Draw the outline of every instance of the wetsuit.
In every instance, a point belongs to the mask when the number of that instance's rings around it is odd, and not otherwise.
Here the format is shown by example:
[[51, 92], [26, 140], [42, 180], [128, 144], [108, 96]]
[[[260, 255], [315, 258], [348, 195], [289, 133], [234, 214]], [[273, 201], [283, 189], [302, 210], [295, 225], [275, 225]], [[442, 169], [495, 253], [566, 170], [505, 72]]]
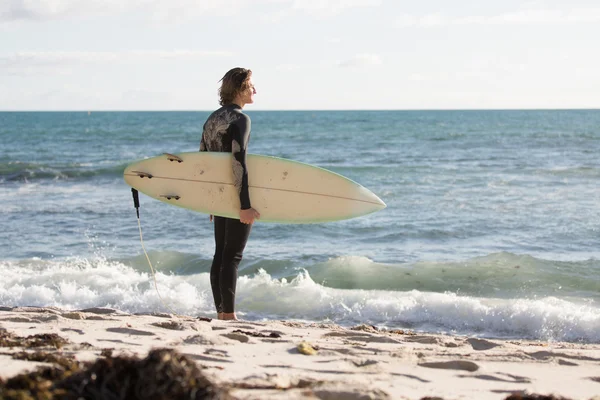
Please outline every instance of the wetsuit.
[[[230, 104], [222, 107], [211, 114], [204, 125], [200, 147], [200, 151], [220, 152], [231, 152], [234, 182], [240, 198], [241, 209], [247, 209], [251, 208], [248, 186], [248, 175], [246, 165], [246, 151], [249, 139], [251, 123], [250, 118], [242, 112], [242, 108], [234, 104]], [[238, 275], [238, 267], [251, 230], [252, 224], [242, 224], [239, 219], [234, 219], [215, 216], [214, 220], [215, 246], [216, 247], [210, 274], [211, 286], [216, 307], [218, 313], [233, 313], [234, 309], [236, 286]]]

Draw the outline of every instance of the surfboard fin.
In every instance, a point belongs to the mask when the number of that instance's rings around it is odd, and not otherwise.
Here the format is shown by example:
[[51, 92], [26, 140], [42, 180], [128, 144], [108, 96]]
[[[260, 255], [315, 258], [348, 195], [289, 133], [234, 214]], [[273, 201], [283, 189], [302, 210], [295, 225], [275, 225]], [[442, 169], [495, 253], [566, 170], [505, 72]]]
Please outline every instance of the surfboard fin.
[[160, 195], [160, 197], [165, 198], [168, 200], [173, 200], [171, 199], [178, 200], [181, 198], [181, 197], [177, 195]]
[[153, 175], [152, 174], [140, 171], [131, 171], [131, 173], [137, 174], [140, 178], [144, 178], [147, 177], [148, 179], [152, 179], [153, 177]]
[[179, 162], [177, 163], [181, 163], [184, 161], [181, 158], [175, 155], [168, 153], [164, 153], [165, 156], [167, 156], [167, 159], [172, 162], [175, 161]]

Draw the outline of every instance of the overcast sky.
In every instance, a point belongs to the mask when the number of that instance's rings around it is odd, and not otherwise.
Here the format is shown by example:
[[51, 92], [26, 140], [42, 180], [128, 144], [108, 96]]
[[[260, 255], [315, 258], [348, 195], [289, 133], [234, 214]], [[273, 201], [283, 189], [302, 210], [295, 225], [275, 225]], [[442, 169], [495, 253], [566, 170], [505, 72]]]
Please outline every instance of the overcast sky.
[[301, 109], [433, 109], [600, 108], [600, 3], [596, 0], [501, 1], [439, 0], [7, 0], [0, 0], [0, 110], [211, 110], [218, 107], [218, 80], [233, 66], [252, 68], [257, 93], [252, 110]]

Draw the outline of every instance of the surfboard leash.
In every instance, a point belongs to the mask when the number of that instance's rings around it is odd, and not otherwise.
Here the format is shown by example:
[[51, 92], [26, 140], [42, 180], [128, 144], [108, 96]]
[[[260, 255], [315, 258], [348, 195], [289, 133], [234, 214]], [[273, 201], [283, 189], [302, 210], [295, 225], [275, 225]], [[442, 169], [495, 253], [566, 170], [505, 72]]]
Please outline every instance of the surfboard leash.
[[141, 245], [151, 270], [155, 288], [159, 298], [162, 303], [175, 317], [179, 318], [180, 316], [165, 302], [160, 293], [158, 289], [157, 284], [154, 268], [148, 255], [144, 245], [139, 210], [140, 205], [139, 200], [139, 194], [137, 189], [133, 188], [131, 190], [132, 192], [133, 200], [136, 211], [138, 225], [140, 237]]

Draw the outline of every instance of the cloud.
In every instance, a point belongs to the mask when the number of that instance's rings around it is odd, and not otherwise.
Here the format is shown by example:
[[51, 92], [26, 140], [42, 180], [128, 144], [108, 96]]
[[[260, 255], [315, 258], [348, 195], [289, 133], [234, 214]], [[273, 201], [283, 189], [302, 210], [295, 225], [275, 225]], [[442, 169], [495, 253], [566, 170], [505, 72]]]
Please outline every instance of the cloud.
[[124, 52], [64, 52], [60, 51], [54, 52], [20, 52], [4, 55], [0, 54], [0, 74], [17, 75], [30, 75], [42, 69], [54, 69], [60, 73], [69, 72], [65, 68], [83, 64], [96, 64], [119, 63], [168, 60], [183, 60], [190, 61], [212, 57], [227, 57], [233, 54], [225, 51], [171, 50], [173, 51], [151, 50], [135, 50]]
[[[125, 11], [127, 7], [125, 2], [121, 3], [111, 0], [88, 0], [84, 2], [75, 0], [5, 0], [0, 3], [0, 21], [31, 20], [38, 20], [57, 19], [77, 15], [108, 15]], [[133, 0], [133, 2], [139, 3], [143, 1]]]
[[396, 23], [398, 27], [429, 27], [471, 25], [539, 25], [544, 24], [548, 25], [563, 24], [586, 23], [596, 23], [600, 22], [600, 8], [579, 8], [570, 10], [552, 9], [526, 9], [494, 15], [449, 16], [440, 14], [432, 14], [420, 16], [405, 14], [397, 18]]
[[348, 9], [356, 8], [373, 7], [381, 5], [381, 0], [294, 0], [291, 6], [292, 10], [299, 10], [311, 15], [323, 17], [324, 16], [331, 16], [336, 15]]
[[355, 67], [366, 66], [381, 65], [383, 62], [380, 56], [376, 54], [362, 53], [363, 54], [358, 54], [349, 59], [338, 62], [337, 65], [341, 67]]
[[[129, 12], [141, 12], [153, 20], [165, 20], [195, 17], [202, 15], [231, 15], [239, 12], [251, 6], [252, 2], [248, 0], [171, 0], [167, 2], [162, 0], [59, 0], [3, 0], [0, 4], [0, 21], [31, 20], [49, 20], [83, 16], [114, 16]], [[276, 0], [263, 0], [263, 2], [272, 2]]]
[[204, 16], [228, 16], [244, 14], [259, 8], [264, 9], [263, 5], [272, 5], [273, 10], [269, 12], [261, 12], [260, 17], [264, 20], [280, 20], [284, 17], [300, 13], [320, 17], [337, 15], [345, 10], [353, 8], [379, 6], [383, 0], [168, 0], [17, 0], [1, 0], [0, 5], [0, 21], [16, 21], [21, 20], [40, 21], [87, 16], [97, 17], [118, 15], [129, 12], [142, 13], [147, 18], [154, 21], [169, 22], [192, 19]]

